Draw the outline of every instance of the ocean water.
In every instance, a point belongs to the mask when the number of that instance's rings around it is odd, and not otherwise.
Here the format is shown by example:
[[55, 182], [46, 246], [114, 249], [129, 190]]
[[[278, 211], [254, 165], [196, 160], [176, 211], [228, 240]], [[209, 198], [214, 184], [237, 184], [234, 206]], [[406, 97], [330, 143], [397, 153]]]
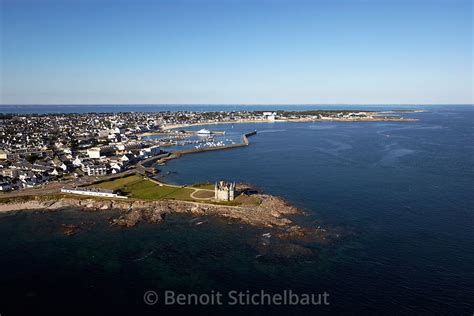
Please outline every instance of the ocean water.
[[[291, 247], [301, 246], [311, 250], [310, 254], [294, 255], [284, 242], [261, 236], [272, 230], [252, 227], [214, 218], [193, 219], [186, 216], [172, 216], [159, 225], [142, 224], [126, 230], [107, 224], [113, 213], [72, 210], [50, 213], [40, 211], [0, 214], [0, 313], [37, 312], [139, 313], [162, 314], [179, 311], [202, 313], [216, 312], [257, 314], [269, 311], [274, 314], [302, 313], [385, 314], [472, 314], [474, 307], [474, 154], [473, 131], [474, 111], [472, 106], [435, 106], [425, 108], [429, 112], [402, 114], [407, 117], [419, 118], [419, 122], [339, 122], [242, 124], [209, 126], [210, 130], [225, 131], [230, 138], [257, 129], [249, 147], [185, 156], [170, 162], [160, 170], [166, 182], [185, 183], [224, 180], [251, 183], [267, 193], [279, 195], [307, 212], [308, 216], [298, 219], [301, 223], [339, 231], [343, 237], [337, 242], [323, 245], [316, 243], [291, 243]], [[159, 303], [151, 307], [143, 303], [143, 292], [154, 289], [160, 296], [166, 289], [186, 293], [240, 290], [253, 293], [263, 290], [276, 293], [289, 289], [301, 293], [329, 293], [329, 306], [207, 306], [169, 307]], [[64, 236], [61, 225], [72, 223], [81, 227], [76, 235]]]
[[237, 104], [211, 105], [207, 104], [197, 105], [184, 105], [146, 104], [142, 105], [136, 104], [132, 105], [128, 104], [117, 105], [113, 104], [108, 105], [104, 104], [94, 105], [89, 104], [87, 105], [0, 105], [0, 113], [8, 113], [25, 114], [34, 113], [38, 114], [59, 113], [103, 113], [126, 112], [147, 112], [170, 111], [195, 111], [200, 112], [223, 111], [234, 111], [245, 110], [249, 111], [264, 110], [292, 110], [297, 111], [323, 109], [364, 109], [375, 110], [398, 109], [431, 108], [431, 106], [407, 105], [392, 105], [388, 106], [378, 105], [293, 105], [241, 105]]

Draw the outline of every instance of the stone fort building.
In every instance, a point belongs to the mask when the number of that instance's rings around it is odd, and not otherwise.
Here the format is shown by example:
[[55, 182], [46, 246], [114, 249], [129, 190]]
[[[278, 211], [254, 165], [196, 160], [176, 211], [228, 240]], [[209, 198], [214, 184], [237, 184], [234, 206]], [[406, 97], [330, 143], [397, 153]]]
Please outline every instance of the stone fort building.
[[235, 182], [233, 183], [227, 183], [223, 181], [220, 181], [215, 183], [215, 200], [222, 201], [230, 201], [234, 200], [235, 194]]

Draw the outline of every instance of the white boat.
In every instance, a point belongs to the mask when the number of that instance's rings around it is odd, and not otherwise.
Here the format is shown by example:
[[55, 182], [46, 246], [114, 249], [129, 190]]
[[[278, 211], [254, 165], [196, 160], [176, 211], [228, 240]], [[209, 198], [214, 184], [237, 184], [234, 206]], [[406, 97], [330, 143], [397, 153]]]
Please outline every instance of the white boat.
[[195, 134], [202, 135], [209, 135], [212, 133], [208, 130], [206, 129], [202, 129], [196, 132], [198, 133]]

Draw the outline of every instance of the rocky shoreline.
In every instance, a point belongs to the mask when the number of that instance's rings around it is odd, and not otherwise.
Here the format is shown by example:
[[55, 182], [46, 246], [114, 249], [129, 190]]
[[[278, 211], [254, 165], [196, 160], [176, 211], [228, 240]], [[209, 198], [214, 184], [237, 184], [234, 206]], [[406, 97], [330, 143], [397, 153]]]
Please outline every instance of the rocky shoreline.
[[153, 201], [86, 198], [71, 196], [62, 197], [32, 196], [27, 199], [23, 197], [17, 199], [13, 198], [6, 201], [0, 200], [0, 212], [26, 211], [31, 210], [54, 211], [70, 208], [77, 208], [87, 211], [96, 211], [119, 210], [119, 215], [111, 219], [111, 224], [126, 227], [133, 227], [141, 222], [158, 223], [164, 220], [166, 216], [173, 214], [188, 214], [192, 216], [216, 216], [234, 220], [238, 222], [258, 227], [277, 228], [282, 237], [303, 236], [307, 234], [307, 229], [300, 227], [287, 217], [291, 215], [303, 215], [302, 211], [290, 205], [281, 198], [264, 194], [255, 194], [261, 202], [259, 205], [245, 206], [230, 206], [172, 200], [161, 200]]

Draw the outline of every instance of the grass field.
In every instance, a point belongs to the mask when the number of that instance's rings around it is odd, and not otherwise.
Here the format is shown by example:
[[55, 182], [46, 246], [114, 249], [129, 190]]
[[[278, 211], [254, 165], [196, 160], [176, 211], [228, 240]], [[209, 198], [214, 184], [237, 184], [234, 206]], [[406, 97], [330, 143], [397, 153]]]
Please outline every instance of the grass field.
[[121, 189], [126, 186], [138, 182], [143, 181], [143, 177], [142, 176], [134, 175], [123, 177], [112, 180], [108, 180], [103, 182], [96, 183], [92, 185], [89, 187], [93, 187], [105, 189], [116, 190]]
[[[154, 200], [169, 199], [189, 201], [203, 202], [202, 200], [195, 200], [190, 196], [195, 190], [191, 188], [208, 189], [214, 189], [214, 185], [207, 183], [195, 184], [190, 188], [165, 185], [161, 186], [138, 175], [132, 175], [123, 177], [96, 183], [89, 186], [91, 187], [114, 190], [120, 190], [124, 194], [130, 198], [146, 200]], [[247, 205], [255, 206], [259, 205], [261, 201], [257, 198], [253, 196], [249, 196], [242, 194], [232, 201], [225, 201], [215, 202], [207, 200], [205, 202], [214, 204], [232, 206]], [[195, 193], [195, 197], [200, 198], [209, 198], [214, 196], [214, 191], [200, 191]]]
[[196, 183], [198, 184], [193, 184], [192, 187], [197, 188], [203, 189], [214, 190], [214, 184], [210, 183]]
[[89, 187], [92, 187], [115, 190], [119, 190], [131, 198], [150, 200], [171, 199], [193, 201], [190, 195], [193, 191], [192, 189], [178, 187], [166, 186], [167, 185], [160, 186], [157, 184], [143, 178], [142, 176], [135, 175], [134, 175], [94, 184]]

